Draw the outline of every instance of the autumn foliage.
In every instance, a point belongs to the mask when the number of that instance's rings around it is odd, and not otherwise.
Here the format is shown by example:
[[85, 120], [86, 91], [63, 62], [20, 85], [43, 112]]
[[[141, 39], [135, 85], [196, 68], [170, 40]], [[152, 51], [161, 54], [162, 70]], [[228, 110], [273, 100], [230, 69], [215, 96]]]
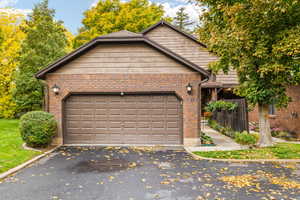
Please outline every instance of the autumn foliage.
[[147, 0], [132, 0], [125, 2], [118, 0], [105, 0], [103, 1], [99, 1], [95, 6], [88, 10], [84, 13], [83, 26], [80, 30], [78, 35], [74, 41], [74, 47], [76, 48], [97, 37], [103, 35], [123, 30], [127, 30], [133, 32], [140, 32], [143, 30], [156, 23], [163, 18], [164, 14], [163, 6], [159, 6]]
[[5, 9], [0, 9], [0, 118], [14, 118], [16, 111], [16, 105], [13, 99], [12, 95], [12, 91], [15, 86], [13, 82], [13, 75], [19, 63], [17, 60], [19, 53], [21, 42], [24, 39], [25, 35], [20, 28], [20, 25], [25, 16], [21, 14], [11, 13], [5, 11]]

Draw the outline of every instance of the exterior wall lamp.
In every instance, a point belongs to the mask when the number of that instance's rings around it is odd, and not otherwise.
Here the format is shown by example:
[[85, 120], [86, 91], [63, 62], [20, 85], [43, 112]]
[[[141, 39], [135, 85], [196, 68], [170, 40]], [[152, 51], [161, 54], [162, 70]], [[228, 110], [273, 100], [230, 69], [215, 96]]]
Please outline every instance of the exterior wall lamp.
[[189, 83], [186, 87], [187, 92], [190, 96], [192, 93], [193, 88], [191, 84]]
[[55, 95], [58, 95], [60, 91], [60, 87], [55, 84], [52, 88], [52, 92], [53, 91]]

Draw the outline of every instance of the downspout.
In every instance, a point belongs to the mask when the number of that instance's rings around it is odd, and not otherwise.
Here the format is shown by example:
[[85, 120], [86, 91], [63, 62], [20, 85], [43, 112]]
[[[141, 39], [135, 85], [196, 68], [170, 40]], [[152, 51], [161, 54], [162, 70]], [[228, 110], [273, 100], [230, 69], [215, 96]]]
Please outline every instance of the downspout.
[[201, 86], [202, 84], [208, 82], [210, 78], [210, 77], [207, 76], [206, 78], [199, 83], [198, 88], [198, 109], [199, 107], [198, 113], [199, 119], [200, 119], [198, 123], [198, 130], [201, 131], [202, 115], [202, 100], [201, 96], [202, 98]]

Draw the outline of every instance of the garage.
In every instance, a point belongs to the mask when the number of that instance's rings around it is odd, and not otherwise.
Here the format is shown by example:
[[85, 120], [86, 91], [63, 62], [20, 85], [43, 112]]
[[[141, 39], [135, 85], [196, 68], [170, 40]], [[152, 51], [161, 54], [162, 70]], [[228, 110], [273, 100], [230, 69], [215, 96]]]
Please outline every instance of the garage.
[[199, 137], [201, 114], [201, 84], [210, 78], [210, 73], [200, 66], [188, 60], [144, 35], [125, 31], [121, 31], [104, 36], [98, 37], [48, 66], [37, 73], [36, 77], [44, 81], [45, 87], [44, 110], [53, 114], [58, 123], [57, 135], [53, 139], [53, 145], [128, 145], [132, 146], [139, 145], [173, 145], [198, 146], [201, 142]]
[[126, 144], [149, 145], [180, 145], [183, 143], [182, 124], [182, 107], [181, 102], [175, 94], [122, 94], [102, 94], [98, 95], [92, 94], [81, 94], [71, 95], [65, 100], [64, 107], [64, 144]]

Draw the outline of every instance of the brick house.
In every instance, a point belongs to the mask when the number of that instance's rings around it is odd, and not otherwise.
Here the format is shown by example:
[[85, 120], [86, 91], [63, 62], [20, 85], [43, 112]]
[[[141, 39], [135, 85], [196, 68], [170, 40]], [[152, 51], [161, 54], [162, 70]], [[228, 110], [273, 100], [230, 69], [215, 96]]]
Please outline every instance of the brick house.
[[[287, 91], [287, 95], [292, 98], [292, 102], [289, 104], [287, 108], [277, 109], [272, 105], [270, 108], [269, 115], [270, 113], [270, 119], [271, 127], [278, 128], [288, 131], [299, 138], [300, 140], [300, 86], [292, 86], [294, 87], [290, 87]], [[249, 112], [249, 121], [252, 122], [258, 122], [258, 110], [256, 107], [253, 111]]]
[[36, 77], [44, 80], [46, 85], [45, 109], [55, 115], [59, 125], [58, 130], [54, 143], [68, 145], [81, 144], [94, 145], [177, 145], [194, 146], [200, 144], [199, 138], [201, 115], [201, 105], [207, 95], [217, 99], [217, 93], [225, 89], [232, 88], [238, 84], [237, 76], [234, 70], [227, 75], [221, 74], [214, 76], [208, 71], [208, 64], [218, 58], [207, 50], [205, 45], [199, 42], [196, 38], [181, 31], [164, 21], [161, 21], [141, 33], [133, 33], [125, 30], [96, 38], [37, 73]]

